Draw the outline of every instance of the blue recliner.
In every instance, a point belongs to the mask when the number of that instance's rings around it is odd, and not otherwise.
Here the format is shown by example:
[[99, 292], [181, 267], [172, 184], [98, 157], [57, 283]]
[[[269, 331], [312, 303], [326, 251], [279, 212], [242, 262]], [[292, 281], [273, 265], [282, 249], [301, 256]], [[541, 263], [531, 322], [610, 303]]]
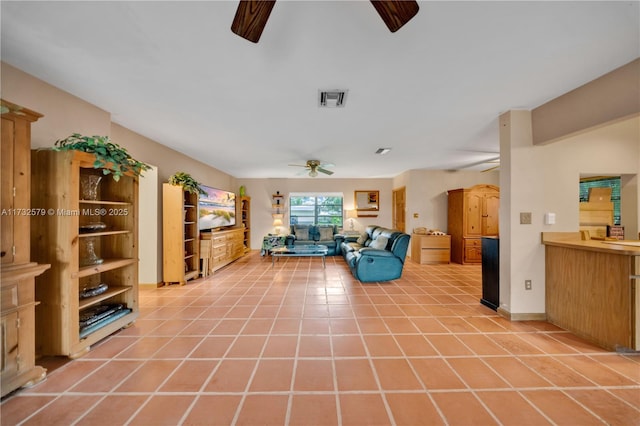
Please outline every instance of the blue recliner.
[[343, 256], [355, 278], [362, 282], [376, 282], [393, 280], [401, 277], [410, 239], [408, 234], [395, 230], [371, 225], [366, 228], [366, 232], [356, 241], [345, 241], [341, 243], [341, 249]]

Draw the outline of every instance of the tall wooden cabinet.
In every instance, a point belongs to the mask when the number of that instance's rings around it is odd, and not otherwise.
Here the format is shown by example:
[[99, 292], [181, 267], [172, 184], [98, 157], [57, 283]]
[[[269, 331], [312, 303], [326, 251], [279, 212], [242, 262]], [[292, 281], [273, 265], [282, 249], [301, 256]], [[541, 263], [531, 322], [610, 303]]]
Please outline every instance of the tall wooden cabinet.
[[181, 186], [163, 183], [163, 284], [178, 283], [183, 286], [187, 281], [198, 277], [200, 266], [198, 218], [198, 194], [193, 194], [184, 190]]
[[1, 197], [0, 235], [1, 239], [0, 274], [0, 371], [1, 397], [21, 387], [37, 383], [45, 378], [47, 372], [44, 368], [35, 365], [35, 311], [37, 303], [35, 296], [35, 277], [43, 273], [51, 265], [32, 262], [30, 252], [30, 217], [31, 211], [30, 188], [30, 131], [31, 123], [39, 119], [43, 115], [2, 100], [1, 147], [0, 161], [1, 167], [0, 193]]
[[31, 202], [33, 207], [43, 209], [44, 214], [32, 216], [31, 253], [33, 259], [51, 264], [51, 268], [36, 279], [36, 296], [42, 302], [36, 311], [37, 345], [38, 353], [44, 355], [64, 355], [74, 359], [89, 351], [91, 345], [133, 322], [138, 316], [138, 177], [126, 175], [115, 181], [111, 175], [103, 175], [102, 170], [93, 168], [95, 156], [86, 152], [73, 151], [33, 150], [31, 154], [32, 162], [32, 185]]
[[251, 249], [251, 228], [250, 211], [251, 199], [248, 195], [239, 197], [239, 202], [240, 218], [241, 222], [240, 225], [243, 226], [243, 235], [244, 253], [248, 253]]
[[500, 195], [498, 186], [482, 184], [472, 187], [452, 190], [448, 191], [448, 232], [451, 236], [451, 258], [453, 262], [465, 264], [470, 263], [481, 263], [482, 259], [481, 236], [499, 236], [499, 205]]

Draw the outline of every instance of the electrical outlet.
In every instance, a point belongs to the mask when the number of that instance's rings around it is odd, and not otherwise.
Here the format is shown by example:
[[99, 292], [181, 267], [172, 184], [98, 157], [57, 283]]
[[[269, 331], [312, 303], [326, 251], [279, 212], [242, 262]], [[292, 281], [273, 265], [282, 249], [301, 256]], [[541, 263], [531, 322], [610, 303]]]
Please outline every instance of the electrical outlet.
[[532, 222], [532, 216], [531, 212], [521, 212], [520, 215], [520, 224], [531, 224]]
[[532, 290], [532, 280], [525, 280], [525, 290]]

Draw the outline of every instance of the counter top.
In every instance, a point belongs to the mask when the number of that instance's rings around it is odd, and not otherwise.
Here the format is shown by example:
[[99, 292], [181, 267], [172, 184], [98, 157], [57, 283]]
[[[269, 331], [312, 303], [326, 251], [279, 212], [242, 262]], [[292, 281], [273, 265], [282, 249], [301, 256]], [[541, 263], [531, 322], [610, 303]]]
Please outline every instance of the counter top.
[[607, 241], [597, 240], [581, 240], [579, 232], [542, 232], [542, 244], [546, 245], [578, 249], [630, 256], [640, 256], [640, 241], [634, 240]]

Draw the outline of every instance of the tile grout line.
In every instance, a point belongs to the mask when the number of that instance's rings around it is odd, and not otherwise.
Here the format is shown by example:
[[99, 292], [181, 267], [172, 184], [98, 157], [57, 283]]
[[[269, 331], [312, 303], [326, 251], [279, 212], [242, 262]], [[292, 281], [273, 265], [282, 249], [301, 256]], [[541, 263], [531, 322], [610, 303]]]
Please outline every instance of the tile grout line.
[[[235, 425], [237, 422], [247, 397], [249, 390], [261, 361], [271, 333], [269, 333], [266, 338], [256, 362], [256, 364], [253, 369], [241, 398], [239, 402], [231, 422], [231, 426]], [[270, 332], [274, 329], [276, 320], [278, 314], [282, 309], [286, 296], [283, 296], [280, 303], [278, 310], [271, 325]], [[267, 292], [265, 292], [260, 300], [262, 301], [266, 296]], [[273, 287], [273, 282], [272, 280], [268, 288]], [[291, 396], [289, 396], [288, 406], [290, 405]], [[289, 280], [287, 287], [288, 289], [291, 284]], [[288, 418], [289, 409], [288, 407], [286, 415]], [[254, 313], [257, 308], [257, 304], [253, 311]], [[238, 335], [240, 335], [242, 330], [239, 330]], [[229, 351], [233, 345], [233, 344], [229, 346]], [[292, 381], [295, 376], [292, 375]], [[299, 326], [301, 328], [301, 322]], [[298, 340], [298, 346], [299, 344], [299, 338]], [[294, 365], [294, 371], [295, 369], [295, 363]], [[212, 376], [208, 379], [209, 381]]]

